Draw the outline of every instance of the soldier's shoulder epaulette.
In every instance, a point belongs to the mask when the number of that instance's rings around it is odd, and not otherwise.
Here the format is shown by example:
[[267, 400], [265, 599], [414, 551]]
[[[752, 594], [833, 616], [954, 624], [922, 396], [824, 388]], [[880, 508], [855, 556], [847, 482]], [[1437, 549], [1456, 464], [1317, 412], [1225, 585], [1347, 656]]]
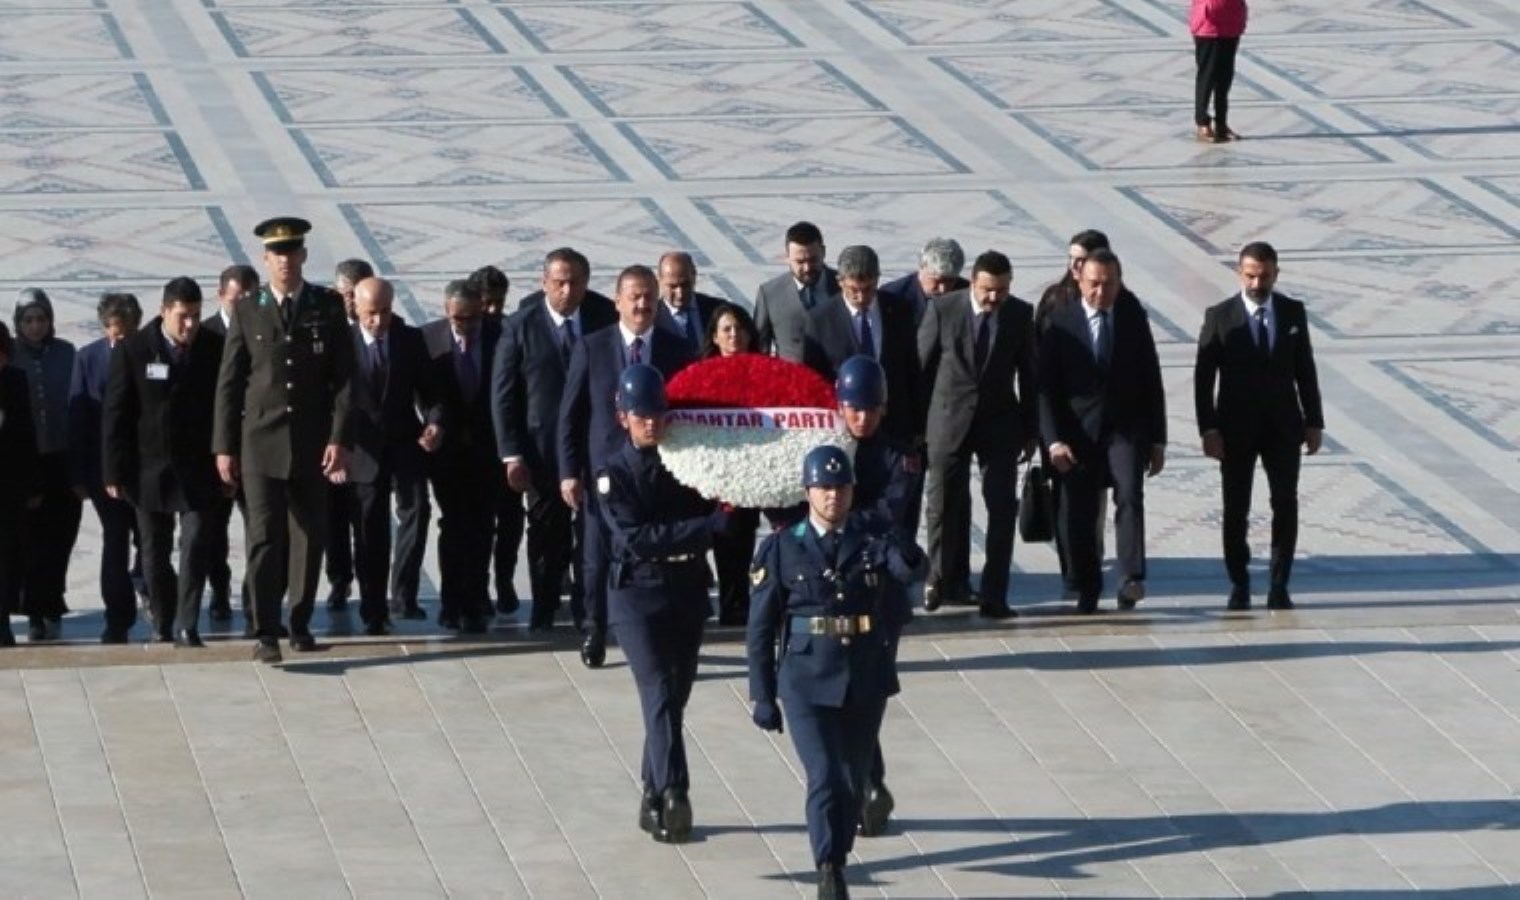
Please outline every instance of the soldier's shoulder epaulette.
[[802, 538], [805, 536], [808, 524], [806, 520], [794, 524], [790, 531], [793, 537]]

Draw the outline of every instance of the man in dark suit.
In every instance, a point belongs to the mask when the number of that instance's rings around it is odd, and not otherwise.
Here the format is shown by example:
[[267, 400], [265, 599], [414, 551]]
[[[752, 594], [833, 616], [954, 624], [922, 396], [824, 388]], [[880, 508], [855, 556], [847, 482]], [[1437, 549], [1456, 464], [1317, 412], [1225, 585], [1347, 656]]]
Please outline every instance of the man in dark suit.
[[[201, 528], [207, 533], [209, 562], [208, 579], [211, 595], [208, 614], [212, 622], [227, 622], [233, 617], [230, 600], [231, 580], [229, 530], [232, 510], [236, 505], [247, 533], [247, 516], [245, 499], [239, 490], [234, 498], [223, 497], [202, 514]], [[255, 299], [260, 287], [257, 271], [244, 263], [227, 267], [220, 273], [217, 296], [218, 309], [215, 314], [201, 321], [201, 329], [220, 338], [224, 346], [235, 303], [244, 298]], [[248, 583], [245, 577], [241, 590], [241, 605], [245, 616], [248, 636], [252, 636], [252, 612]]]
[[625, 439], [614, 402], [620, 373], [630, 364], [643, 363], [656, 367], [667, 380], [695, 358], [682, 336], [655, 326], [659, 284], [653, 270], [637, 264], [621, 271], [616, 284], [618, 325], [589, 335], [574, 346], [568, 367], [558, 423], [557, 448], [561, 496], [567, 505], [582, 512], [585, 519], [583, 561], [586, 613], [589, 620], [581, 660], [591, 668], [599, 667], [605, 659], [608, 561], [605, 528], [601, 523], [595, 493], [584, 490], [584, 484], [619, 451]]
[[550, 252], [546, 257], [544, 273], [540, 289], [523, 296], [518, 303], [518, 311], [526, 310], [542, 302], [547, 293], [568, 291], [578, 296], [588, 298], [599, 304], [604, 301], [610, 306], [613, 300], [589, 288], [591, 270], [589, 261], [586, 256], [573, 248], [562, 247]]
[[442, 442], [430, 461], [430, 476], [440, 511], [438, 559], [441, 572], [439, 625], [468, 634], [485, 633], [492, 614], [489, 587], [495, 511], [495, 481], [502, 477], [496, 459], [488, 377], [502, 332], [500, 323], [483, 316], [483, 303], [477, 290], [465, 280], [454, 280], [445, 287], [445, 318], [421, 326], [446, 424]]
[[905, 304], [912, 310], [915, 327], [919, 324], [931, 300], [948, 292], [968, 288], [969, 282], [960, 275], [965, 265], [965, 254], [959, 243], [950, 238], [936, 237], [927, 242], [921, 251], [917, 270], [880, 286], [880, 295]]
[[443, 411], [432, 385], [430, 360], [420, 332], [393, 316], [394, 289], [387, 281], [371, 277], [355, 286], [353, 339], [358, 363], [352, 396], [353, 446], [348, 478], [357, 510], [355, 569], [359, 585], [361, 617], [371, 637], [390, 633], [392, 604], [388, 602], [387, 587], [400, 581], [409, 555], [422, 548], [404, 546], [405, 540], [420, 533], [416, 523], [401, 529], [392, 576], [391, 495], [406, 496], [408, 502], [398, 503], [398, 513], [415, 512], [426, 504], [426, 453], [436, 452], [442, 441]]
[[910, 308], [879, 294], [880, 265], [876, 252], [868, 246], [849, 246], [839, 254], [837, 274], [840, 293], [816, 305], [810, 313], [805, 342], [805, 363], [833, 383], [845, 361], [855, 356], [867, 356], [878, 361], [886, 373], [888, 401], [882, 430], [899, 445], [917, 449], [923, 441], [922, 404], [918, 397], [918, 367], [915, 326]]
[[971, 287], [934, 298], [927, 308], [918, 333], [918, 347], [927, 401], [926, 425], [929, 471], [926, 485], [929, 569], [924, 608], [931, 612], [943, 603], [968, 600], [971, 511], [970, 477], [973, 460], [979, 466], [988, 521], [985, 545], [986, 560], [979, 591], [981, 614], [995, 619], [1015, 615], [1006, 602], [1018, 505], [1016, 487], [1018, 462], [1033, 450], [1035, 433], [1032, 305], [1010, 294], [1013, 270], [1007, 256], [988, 250], [974, 262]]
[[317, 649], [310, 627], [328, 523], [328, 485], [345, 473], [348, 461], [350, 385], [354, 366], [353, 345], [341, 297], [335, 291], [304, 282], [302, 272], [306, 259], [304, 240], [310, 223], [292, 217], [263, 221], [254, 231], [263, 240], [268, 282], [256, 299], [236, 303], [218, 377], [213, 446], [221, 479], [234, 489], [241, 483], [247, 499], [250, 578], [255, 609], [256, 661], [280, 662], [281, 601], [290, 589], [290, 648], [301, 653]]
[[1301, 302], [1273, 291], [1279, 271], [1276, 250], [1264, 241], [1247, 244], [1239, 255], [1240, 292], [1208, 309], [1200, 335], [1194, 377], [1196, 415], [1205, 454], [1220, 462], [1223, 485], [1223, 536], [1225, 563], [1232, 585], [1228, 609], [1247, 610], [1251, 602], [1248, 566], [1247, 526], [1256, 461], [1259, 457], [1267, 476], [1272, 510], [1269, 609], [1290, 609], [1294, 607], [1287, 588], [1297, 541], [1297, 487], [1303, 447], [1313, 456], [1322, 445], [1324, 420], [1305, 307]]
[[[574, 510], [561, 498], [556, 427], [572, 350], [586, 336], [616, 323], [619, 316], [611, 301], [585, 290], [584, 282], [575, 277], [581, 255], [566, 247], [551, 252], [545, 260], [540, 300], [508, 318], [492, 374], [492, 409], [497, 445], [509, 489], [526, 502], [527, 546], [532, 602], [530, 630], [550, 630], [560, 602], [561, 586], [582, 542], [575, 537]], [[573, 618], [579, 626], [584, 618], [582, 603], [582, 573], [578, 565], [571, 598]]]
[[[353, 486], [346, 482], [331, 484], [329, 502], [329, 532], [325, 548], [324, 567], [329, 586], [328, 607], [333, 612], [346, 611], [352, 591], [355, 571], [354, 558], [358, 527], [358, 512]], [[374, 276], [373, 266], [364, 259], [350, 258], [339, 262], [335, 268], [333, 287], [343, 299], [346, 315], [351, 325], [355, 319], [355, 294], [357, 283]]]
[[1119, 608], [1132, 608], [1141, 596], [1145, 572], [1143, 478], [1159, 474], [1163, 466], [1166, 440], [1165, 400], [1158, 357], [1146, 310], [1132, 294], [1121, 304], [1122, 272], [1119, 260], [1109, 249], [1090, 252], [1078, 274], [1078, 298], [1051, 309], [1039, 345], [1040, 431], [1061, 486], [1057, 522], [1068, 557], [1068, 573], [1078, 593], [1077, 610], [1082, 614], [1094, 613], [1103, 587], [1098, 534], [1102, 493], [1113, 488], [1118, 560], [1121, 577]]
[[700, 355], [704, 346], [706, 331], [724, 300], [696, 291], [697, 269], [691, 254], [683, 251], [670, 251], [660, 257], [657, 269], [660, 302], [657, 314], [657, 324], [685, 336], [694, 355]]
[[[228, 488], [219, 478], [212, 449], [212, 427], [224, 338], [200, 328], [202, 293], [195, 280], [182, 277], [171, 280], [164, 289], [160, 313], [145, 328], [121, 342], [113, 354], [103, 414], [105, 492], [114, 499], [131, 502], [136, 509], [155, 628], [154, 639], [184, 647], [203, 647], [198, 628], [201, 600], [210, 563], [211, 535], [207, 527], [209, 514], [225, 501]], [[178, 575], [171, 563], [177, 517], [180, 531]]]
[[795, 362], [804, 362], [805, 338], [809, 312], [839, 291], [836, 274], [825, 265], [826, 251], [821, 232], [815, 224], [804, 221], [793, 224], [787, 231], [784, 244], [788, 271], [760, 285], [755, 299], [754, 310], [759, 352], [771, 352], [780, 357]]
[[[525, 510], [522, 496], [510, 488], [504, 480], [497, 480], [492, 559], [496, 596], [495, 611], [502, 615], [513, 615], [521, 606], [515, 583], [515, 575], [525, 527]], [[495, 319], [506, 333], [505, 308], [511, 279], [495, 266], [487, 265], [474, 270], [467, 279], [479, 290], [484, 308], [484, 317]]]

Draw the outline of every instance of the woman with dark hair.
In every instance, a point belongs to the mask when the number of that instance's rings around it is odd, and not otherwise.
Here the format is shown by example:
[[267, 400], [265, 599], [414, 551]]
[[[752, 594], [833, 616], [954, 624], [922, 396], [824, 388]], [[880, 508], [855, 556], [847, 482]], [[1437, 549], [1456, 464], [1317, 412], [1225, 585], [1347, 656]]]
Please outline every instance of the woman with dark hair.
[[39, 459], [39, 476], [35, 482], [42, 496], [41, 502], [26, 512], [21, 537], [20, 608], [29, 618], [29, 636], [32, 641], [55, 640], [61, 636], [61, 620], [67, 609], [65, 598], [68, 566], [78, 532], [83, 505], [71, 485], [67, 421], [69, 392], [76, 353], [74, 345], [56, 336], [53, 305], [42, 289], [30, 288], [21, 291], [14, 312], [16, 338], [9, 364], [25, 373]]
[[0, 482], [0, 647], [13, 646], [16, 642], [8, 619], [16, 611], [20, 593], [21, 561], [20, 546], [28, 507], [36, 508], [42, 498], [34, 494], [40, 475], [35, 428], [31, 412], [27, 379], [23, 371], [7, 366], [13, 355], [14, 345], [9, 329], [0, 321], [0, 470], [7, 474]]
[[[750, 584], [749, 571], [754, 555], [760, 511], [753, 509], [737, 509], [731, 519], [731, 525], [724, 533], [714, 533], [713, 550], [718, 583], [719, 611], [719, 624], [723, 626], [747, 626], [750, 603]], [[746, 309], [731, 303], [725, 303], [716, 308], [708, 321], [701, 358], [728, 356], [758, 351], [758, 333], [753, 319]]]
[[104, 609], [105, 626], [100, 638], [103, 644], [125, 644], [137, 616], [137, 584], [141, 579], [140, 567], [135, 575], [131, 565], [132, 547], [138, 543], [137, 513], [127, 499], [108, 497], [102, 477], [103, 439], [101, 426], [103, 400], [114, 347], [139, 330], [143, 314], [138, 298], [129, 293], [104, 293], [96, 308], [103, 336], [81, 347], [76, 357], [68, 402], [70, 473], [75, 495], [90, 502], [99, 520], [102, 531], [99, 583]]

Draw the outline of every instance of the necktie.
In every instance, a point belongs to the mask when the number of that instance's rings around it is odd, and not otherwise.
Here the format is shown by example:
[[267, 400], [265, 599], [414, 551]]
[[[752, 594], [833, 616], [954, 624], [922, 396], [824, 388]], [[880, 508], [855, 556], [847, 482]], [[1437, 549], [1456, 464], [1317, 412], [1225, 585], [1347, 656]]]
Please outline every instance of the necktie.
[[280, 304], [281, 320], [286, 331], [290, 331], [292, 320], [292, 312], [294, 308], [294, 298], [287, 296], [281, 300]]
[[1271, 354], [1271, 346], [1266, 317], [1266, 309], [1264, 305], [1257, 307], [1254, 313], [1255, 325], [1255, 339], [1259, 353], [1265, 358], [1269, 358]]
[[[693, 309], [689, 305], [684, 314], [685, 316], [685, 331], [689, 341], [693, 349], [700, 349], [701, 342], [702, 338], [698, 331], [697, 318]], [[695, 302], [689, 300], [688, 303]]]
[[574, 348], [576, 337], [573, 319], [566, 318], [560, 324], [560, 336], [562, 356], [567, 365]]
[[635, 337], [630, 347], [629, 360], [630, 365], [640, 364], [642, 361], [642, 354], [644, 343], [642, 337]]
[[170, 341], [170, 348], [171, 366], [176, 369], [182, 368], [188, 356], [187, 349], [185, 345]]
[[859, 323], [859, 353], [875, 358], [876, 350], [869, 311], [863, 310], [856, 313]]
[[991, 314], [987, 312], [977, 313], [977, 326], [974, 349], [974, 362], [978, 373], [982, 370], [986, 363], [990, 348], [991, 328]]
[[1092, 317], [1095, 324], [1093, 335], [1093, 347], [1095, 362], [1099, 368], [1106, 371], [1109, 365], [1111, 354], [1111, 335], [1107, 311], [1101, 311]]
[[812, 285], [805, 285], [799, 289], [799, 296], [803, 310], [811, 310], [815, 302]]
[[383, 340], [377, 339], [370, 344], [370, 370], [371, 384], [374, 396], [377, 400], [383, 398], [387, 375], [387, 368]]
[[839, 538], [837, 532], [830, 530], [821, 535], [819, 539], [820, 546], [826, 565], [832, 569], [837, 565]]
[[461, 335], [458, 340], [455, 356], [456, 372], [464, 399], [468, 403], [473, 402], [478, 384], [478, 371], [474, 360], [470, 353], [470, 341], [468, 337]]

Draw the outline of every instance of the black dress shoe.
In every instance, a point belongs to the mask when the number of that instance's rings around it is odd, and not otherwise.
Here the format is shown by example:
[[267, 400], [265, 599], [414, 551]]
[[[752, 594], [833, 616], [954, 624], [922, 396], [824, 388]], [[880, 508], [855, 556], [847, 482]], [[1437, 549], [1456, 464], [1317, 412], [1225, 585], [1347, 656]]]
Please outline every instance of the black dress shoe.
[[651, 787], [646, 786], [641, 797], [639, 816], [639, 828], [652, 836], [657, 835], [663, 828], [660, 799]]
[[982, 617], [992, 619], [1005, 619], [1017, 617], [1017, 612], [1011, 608], [1004, 602], [997, 602], [985, 601], [980, 604], [979, 613]]
[[606, 643], [605, 636], [600, 629], [592, 628], [588, 632], [581, 649], [580, 655], [582, 663], [588, 668], [596, 669], [604, 666], [606, 655]]
[[520, 609], [520, 600], [515, 596], [509, 595], [497, 599], [495, 606], [495, 610], [498, 614], [505, 615], [513, 615]]
[[103, 645], [121, 645], [129, 643], [129, 635], [127, 631], [123, 629], [107, 628], [102, 633], [100, 637], [100, 643]]
[[1227, 602], [1227, 610], [1234, 611], [1242, 611], [1249, 610], [1251, 606], [1251, 596], [1248, 588], [1238, 586], [1232, 589]]
[[661, 828], [653, 835], [658, 842], [672, 844], [683, 844], [690, 840], [693, 819], [691, 807], [686, 789], [671, 787], [665, 790], [661, 802]]
[[456, 612], [444, 612], [440, 611], [437, 621], [439, 626], [448, 630], [458, 631], [461, 626], [461, 616]]
[[0, 647], [14, 647], [17, 643], [14, 633], [10, 628], [9, 623], [5, 623], [4, 627], [0, 627]]
[[196, 630], [191, 629], [182, 630], [175, 636], [174, 643], [177, 648], [204, 648], [205, 644]]
[[374, 637], [382, 637], [391, 634], [391, 626], [390, 621], [383, 619], [373, 621], [366, 623], [365, 630], [366, 635]]
[[848, 900], [849, 895], [843, 866], [827, 863], [819, 867], [818, 896], [819, 900]]
[[272, 640], [261, 640], [254, 646], [253, 661], [268, 664], [276, 664], [282, 662], [282, 655], [278, 644]]
[[49, 640], [47, 627], [44, 621], [40, 618], [30, 620], [28, 627], [28, 638], [30, 642], [35, 643], [43, 642]]
[[330, 611], [342, 611], [347, 609], [352, 585], [346, 581], [333, 583], [327, 600], [327, 604]]
[[942, 605], [943, 597], [941, 588], [936, 585], [926, 585], [924, 592], [924, 605], [925, 611], [930, 612], [936, 611]]
[[150, 642], [157, 644], [171, 644], [175, 643], [175, 634], [171, 631], [167, 632], [155, 629], [150, 636]]
[[427, 619], [427, 614], [415, 601], [404, 606], [400, 616], [405, 620], [424, 621]]
[[218, 598], [214, 597], [209, 606], [208, 612], [210, 621], [215, 622], [226, 622], [231, 620], [233, 616], [232, 609], [226, 597]]
[[305, 653], [317, 651], [318, 647], [316, 640], [310, 633], [295, 633], [290, 636], [289, 641], [290, 648], [295, 652]]
[[1078, 615], [1092, 615], [1097, 612], [1099, 600], [1096, 596], [1080, 598], [1076, 605], [1075, 610]]
[[1118, 591], [1117, 598], [1118, 608], [1122, 610], [1133, 610], [1146, 595], [1145, 586], [1142, 580], [1130, 578], [1126, 580]]
[[894, 798], [884, 783], [876, 783], [867, 788], [857, 829], [858, 834], [865, 837], [873, 837], [885, 834], [889, 817], [895, 806]]
[[1267, 607], [1272, 610], [1292, 610], [1295, 606], [1285, 586], [1274, 586], [1269, 591], [1267, 602]]
[[489, 633], [489, 624], [487, 618], [479, 614], [466, 614], [461, 617], [459, 630], [462, 634], [479, 635]]

